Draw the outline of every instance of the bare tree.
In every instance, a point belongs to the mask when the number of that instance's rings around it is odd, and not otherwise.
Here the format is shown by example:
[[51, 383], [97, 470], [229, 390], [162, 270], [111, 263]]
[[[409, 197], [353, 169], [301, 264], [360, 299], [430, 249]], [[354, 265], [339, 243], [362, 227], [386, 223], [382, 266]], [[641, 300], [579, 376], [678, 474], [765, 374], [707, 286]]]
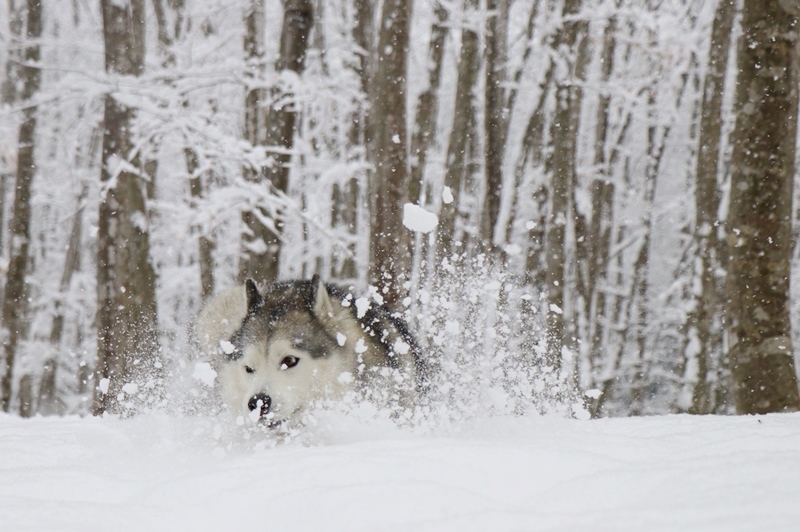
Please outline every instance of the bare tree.
[[[139, 170], [139, 159], [132, 132], [136, 111], [119, 101], [112, 93], [105, 97], [101, 180], [103, 197], [99, 209], [97, 241], [98, 346], [93, 412], [98, 415], [106, 411], [126, 413], [126, 394], [136, 394], [137, 388], [156, 383], [159, 371], [156, 294], [156, 275], [150, 260], [149, 219], [146, 201], [146, 179]], [[130, 0], [126, 2], [102, 2], [103, 29], [106, 71], [111, 77], [140, 76], [144, 67], [144, 0]]]
[[9, 261], [2, 307], [2, 323], [0, 331], [3, 347], [3, 363], [0, 378], [0, 398], [3, 410], [8, 412], [11, 405], [14, 366], [19, 342], [26, 325], [26, 279], [29, 263], [31, 209], [31, 189], [36, 167], [34, 155], [37, 109], [33, 98], [39, 89], [40, 71], [37, 64], [40, 58], [39, 40], [42, 30], [42, 16], [41, 1], [28, 0], [26, 6], [24, 46], [21, 54], [22, 64], [15, 68], [21, 87], [19, 98], [23, 103], [22, 118], [18, 135], [17, 168], [10, 231]]
[[733, 136], [732, 177], [728, 229], [727, 326], [729, 353], [733, 379], [733, 393], [737, 412], [749, 414], [800, 410], [800, 398], [796, 379], [789, 310], [793, 178], [795, 171], [795, 148], [797, 136], [798, 88], [800, 84], [797, 26], [800, 8], [796, 3], [744, 0], [741, 35], [738, 48], [738, 81], [735, 100], [737, 115]]
[[375, 73], [371, 88], [371, 108], [368, 120], [370, 157], [374, 167], [369, 188], [371, 201], [370, 206], [371, 231], [370, 242], [370, 283], [386, 289], [384, 296], [387, 303], [394, 304], [400, 299], [403, 292], [402, 284], [410, 269], [411, 259], [411, 241], [409, 233], [402, 225], [403, 205], [407, 201], [408, 182], [406, 82], [411, 10], [411, 0], [386, 0], [383, 5], [379, 33]]
[[[257, 116], [263, 112], [260, 106], [267, 105], [263, 132], [251, 122], [246, 137], [255, 145], [261, 145], [272, 151], [272, 161], [261, 168], [257, 175], [248, 171], [249, 178], [266, 186], [273, 192], [283, 194], [288, 193], [289, 167], [294, 139], [296, 115], [291, 87], [276, 86], [268, 96], [269, 102], [259, 101], [264, 94], [256, 90], [250, 92], [247, 99], [248, 112]], [[281, 241], [282, 212], [268, 213], [260, 207], [254, 207], [262, 212], [244, 212], [243, 217], [246, 227], [239, 267], [239, 280], [250, 278], [262, 280], [274, 280], [278, 278]], [[311, 0], [287, 0], [284, 5], [284, 14], [280, 44], [280, 53], [276, 66], [276, 72], [292, 72], [297, 75], [303, 74], [308, 38], [313, 22], [313, 9]], [[246, 39], [246, 49], [249, 56], [255, 59], [263, 55], [263, 49], [259, 44], [263, 39], [263, 1], [255, 0], [252, 12], [248, 19], [248, 31]], [[262, 222], [264, 218], [272, 218], [274, 227], [270, 228]]]

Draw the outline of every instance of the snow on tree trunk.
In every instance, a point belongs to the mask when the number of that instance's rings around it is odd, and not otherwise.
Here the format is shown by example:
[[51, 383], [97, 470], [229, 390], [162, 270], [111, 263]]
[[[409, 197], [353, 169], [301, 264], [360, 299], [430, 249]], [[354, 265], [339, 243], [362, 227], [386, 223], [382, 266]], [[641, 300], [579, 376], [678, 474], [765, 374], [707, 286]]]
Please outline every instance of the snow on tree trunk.
[[576, 179], [577, 140], [582, 94], [578, 83], [579, 45], [585, 34], [586, 22], [575, 18], [581, 8], [582, 0], [567, 0], [563, 6], [561, 31], [555, 40], [554, 49], [564, 54], [560, 59], [556, 74], [555, 111], [551, 125], [551, 148], [549, 165], [551, 173], [550, 196], [550, 213], [547, 221], [546, 250], [547, 330], [548, 351], [546, 364], [558, 373], [560, 369], [565, 327], [564, 319], [566, 278], [566, 232], [570, 210], [570, 199], [574, 194]]
[[733, 392], [737, 413], [748, 414], [800, 410], [800, 398], [796, 379], [789, 310], [790, 264], [792, 245], [792, 202], [800, 77], [797, 48], [800, 43], [797, 32], [800, 9], [796, 3], [745, 0], [742, 21], [743, 32], [738, 46], [738, 79], [735, 103], [737, 115], [733, 138], [731, 198], [728, 225], [727, 329], [730, 361], [733, 379]]
[[[107, 411], [125, 414], [143, 391], [157, 386], [160, 372], [155, 285], [156, 277], [150, 258], [149, 219], [146, 201], [146, 181], [139, 169], [139, 158], [132, 130], [136, 113], [134, 109], [119, 101], [117, 95], [110, 93], [105, 96], [101, 183], [102, 196], [99, 208], [97, 243], [98, 344], [93, 412], [97, 415]], [[102, 2], [102, 10], [106, 73], [113, 79], [141, 75], [144, 67], [144, 0], [131, 0], [127, 2]]]

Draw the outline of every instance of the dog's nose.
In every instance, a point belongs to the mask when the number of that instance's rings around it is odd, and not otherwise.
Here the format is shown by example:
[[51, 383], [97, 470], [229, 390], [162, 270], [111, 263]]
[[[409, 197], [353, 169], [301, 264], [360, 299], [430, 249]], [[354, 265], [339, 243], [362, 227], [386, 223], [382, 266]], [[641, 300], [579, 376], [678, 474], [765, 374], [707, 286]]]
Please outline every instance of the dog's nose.
[[268, 414], [271, 404], [271, 399], [268, 395], [263, 393], [259, 393], [251, 397], [248, 403], [248, 407], [250, 411], [254, 411], [260, 408], [259, 413], [260, 417], [264, 417]]

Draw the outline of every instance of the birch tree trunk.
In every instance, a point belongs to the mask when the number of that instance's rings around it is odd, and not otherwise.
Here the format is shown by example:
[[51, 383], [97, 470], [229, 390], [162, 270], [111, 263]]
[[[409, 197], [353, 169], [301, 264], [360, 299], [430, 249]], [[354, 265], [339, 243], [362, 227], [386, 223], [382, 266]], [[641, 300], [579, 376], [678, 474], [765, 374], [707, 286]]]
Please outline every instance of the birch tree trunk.
[[[157, 384], [160, 372], [157, 331], [156, 276], [150, 260], [149, 221], [146, 199], [146, 180], [139, 170], [139, 161], [132, 132], [135, 110], [117, 101], [112, 93], [105, 97], [101, 182], [102, 197], [99, 209], [97, 243], [98, 341], [93, 412], [98, 415], [106, 411], [123, 414], [129, 413], [138, 389]], [[111, 76], [140, 76], [144, 66], [144, 0], [129, 0], [129, 2], [102, 2], [102, 11], [106, 72]]]
[[408, 198], [408, 183], [407, 86], [406, 82], [411, 11], [412, 5], [411, 0], [385, 0], [382, 11], [378, 42], [376, 70], [371, 89], [371, 111], [368, 119], [370, 154], [374, 168], [370, 188], [370, 215], [372, 232], [370, 242], [370, 282], [383, 290], [385, 300], [390, 306], [401, 300], [404, 294], [403, 283], [410, 271], [411, 259], [411, 242], [410, 233], [403, 225], [403, 206]]
[[10, 224], [9, 261], [2, 307], [2, 322], [0, 331], [3, 347], [3, 359], [0, 368], [0, 399], [3, 411], [9, 412], [12, 396], [14, 365], [18, 347], [26, 322], [26, 286], [25, 279], [29, 264], [31, 205], [31, 188], [36, 169], [34, 153], [37, 118], [37, 108], [32, 99], [39, 89], [40, 73], [38, 66], [30, 66], [40, 61], [40, 50], [38, 42], [42, 29], [42, 14], [41, 1], [27, 0], [25, 22], [25, 40], [21, 57], [24, 63], [15, 69], [22, 87], [19, 98], [24, 104], [18, 136], [17, 167], [13, 208]]
[[[285, 195], [288, 191], [289, 168], [294, 138], [296, 112], [291, 91], [282, 87], [276, 87], [272, 92], [267, 112], [263, 141], [258, 143], [273, 151], [271, 164], [262, 168], [256, 180], [277, 193]], [[280, 267], [282, 212], [268, 213], [262, 209], [260, 216], [253, 212], [245, 213], [246, 232], [243, 236], [243, 246], [239, 268], [239, 279], [253, 278], [262, 281], [272, 281], [278, 278]], [[281, 33], [279, 58], [276, 64], [276, 72], [292, 72], [299, 77], [303, 72], [309, 35], [313, 22], [313, 8], [310, 0], [287, 0], [284, 5], [284, 15]], [[274, 220], [274, 230], [260, 221], [264, 216]]]
[[738, 49], [739, 78], [735, 100], [737, 116], [733, 139], [731, 198], [728, 224], [727, 331], [735, 404], [738, 413], [749, 414], [800, 410], [800, 398], [796, 379], [789, 310], [793, 178], [795, 171], [795, 148], [797, 135], [798, 89], [800, 82], [797, 27], [800, 8], [796, 3], [745, 0], [742, 21], [743, 32]]

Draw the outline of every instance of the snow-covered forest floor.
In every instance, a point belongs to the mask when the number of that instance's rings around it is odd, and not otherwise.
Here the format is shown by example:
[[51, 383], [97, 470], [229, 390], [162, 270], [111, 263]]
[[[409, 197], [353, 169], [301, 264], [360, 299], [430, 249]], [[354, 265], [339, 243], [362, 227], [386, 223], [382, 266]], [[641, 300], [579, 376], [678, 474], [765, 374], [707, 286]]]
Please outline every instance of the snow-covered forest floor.
[[357, 421], [350, 415], [322, 415], [316, 427], [290, 442], [274, 442], [262, 434], [243, 433], [223, 419], [147, 413], [131, 419], [59, 417], [25, 419], [0, 414], [0, 529], [9, 531], [36, 530], [270, 530], [345, 531], [588, 530], [596, 531], [711, 530], [796, 530], [800, 521], [800, 414], [736, 417], [663, 416], [584, 421], [532, 416], [473, 419], [444, 429], [399, 428], [389, 423]]

